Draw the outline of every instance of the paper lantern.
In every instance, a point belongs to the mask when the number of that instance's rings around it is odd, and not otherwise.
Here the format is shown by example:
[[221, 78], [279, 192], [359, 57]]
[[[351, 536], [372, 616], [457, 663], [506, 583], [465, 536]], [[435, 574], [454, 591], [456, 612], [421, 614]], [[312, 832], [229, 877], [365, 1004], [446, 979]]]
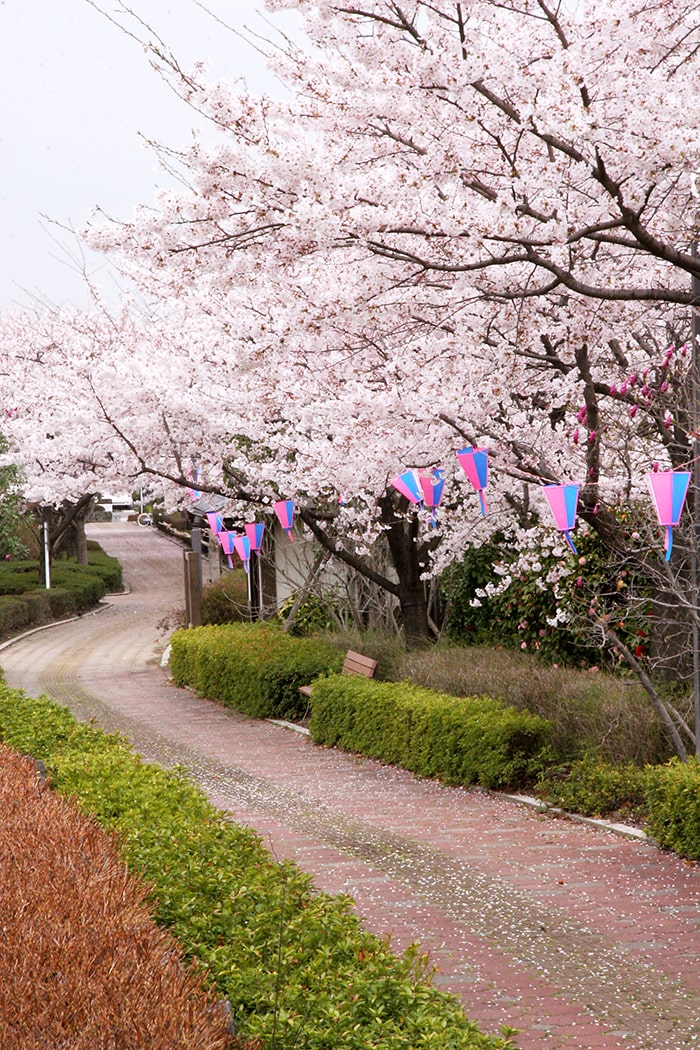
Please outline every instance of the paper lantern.
[[578, 553], [569, 533], [575, 527], [576, 519], [579, 485], [571, 483], [570, 484], [550, 485], [544, 486], [543, 490], [553, 514], [557, 528], [562, 531], [569, 546], [574, 553]]
[[235, 535], [233, 541], [234, 549], [243, 562], [246, 573], [249, 573], [249, 565], [251, 548], [250, 547], [250, 541], [246, 535]]
[[292, 538], [291, 530], [293, 526], [294, 514], [294, 500], [281, 500], [275, 502], [274, 507], [275, 512], [282, 527], [291, 542]]
[[663, 471], [646, 473], [646, 480], [655, 505], [657, 515], [660, 525], [666, 528], [665, 545], [665, 561], [670, 559], [673, 541], [672, 527], [678, 524], [682, 512], [690, 481], [691, 473], [687, 471]]
[[391, 485], [399, 491], [411, 504], [417, 504], [423, 502], [423, 494], [419, 480], [413, 470], [407, 470], [401, 475], [395, 478], [391, 481]]
[[245, 525], [245, 532], [250, 544], [250, 550], [256, 552], [260, 550], [264, 531], [264, 523], [249, 523]]
[[233, 568], [233, 564], [231, 556], [235, 550], [234, 541], [237, 534], [231, 531], [221, 531], [218, 535], [218, 539], [222, 549], [227, 557], [229, 568]]
[[466, 447], [456, 453], [458, 460], [468, 479], [474, 488], [478, 492], [482, 516], [488, 512], [483, 491], [487, 486], [488, 478], [488, 449]]
[[223, 529], [223, 515], [220, 513], [208, 512], [206, 515], [210, 530], [217, 536]]
[[440, 504], [445, 483], [443, 470], [435, 469], [431, 475], [420, 475], [419, 480], [425, 506], [432, 511], [431, 518], [433, 526], [435, 525], [437, 508]]

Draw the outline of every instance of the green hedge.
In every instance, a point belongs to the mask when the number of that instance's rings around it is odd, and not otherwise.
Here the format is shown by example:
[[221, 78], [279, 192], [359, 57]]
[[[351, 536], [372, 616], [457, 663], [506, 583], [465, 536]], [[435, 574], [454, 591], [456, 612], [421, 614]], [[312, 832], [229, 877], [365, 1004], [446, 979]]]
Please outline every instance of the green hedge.
[[339, 670], [344, 656], [323, 640], [290, 637], [274, 624], [249, 623], [201, 627], [176, 632], [171, 639], [171, 673], [176, 684], [189, 686], [205, 697], [219, 701], [256, 718], [302, 718], [307, 708], [307, 700], [299, 695], [299, 688], [322, 674]]
[[700, 761], [695, 757], [684, 763], [676, 758], [662, 766], [647, 767], [645, 779], [646, 785], [646, 802], [649, 832], [662, 847], [669, 849], [688, 859], [700, 860]]
[[477, 784], [491, 788], [516, 788], [530, 782], [548, 762], [551, 724], [537, 716], [515, 710], [494, 699], [454, 697], [404, 683], [384, 683], [353, 676], [338, 675], [318, 680], [314, 685], [310, 731], [315, 742], [359, 752], [403, 767], [423, 776], [438, 778], [449, 784], [468, 785]]
[[614, 765], [606, 762], [598, 756], [588, 756], [568, 766], [550, 768], [541, 775], [536, 787], [536, 794], [545, 801], [568, 811], [594, 817], [616, 816], [619, 820], [629, 816], [645, 824], [649, 833], [660, 845], [688, 859], [700, 860], [700, 761], [694, 757], [684, 763], [675, 758], [662, 765], [636, 766], [632, 764]]
[[57, 560], [51, 568], [51, 588], [38, 586], [39, 562], [35, 560], [0, 563], [0, 637], [7, 637], [24, 629], [62, 619], [94, 607], [108, 593], [122, 588], [122, 571], [118, 560], [107, 555], [95, 542], [88, 542], [89, 564], [83, 565], [65, 560]]
[[540, 777], [535, 788], [537, 796], [552, 805], [573, 813], [594, 817], [603, 817], [612, 814], [619, 816], [643, 816], [646, 806], [646, 768], [630, 763], [613, 764], [604, 760], [600, 755], [589, 754], [571, 764], [549, 767]]
[[0, 740], [47, 763], [55, 786], [117, 834], [127, 862], [153, 886], [157, 919], [173, 930], [188, 955], [206, 965], [220, 994], [228, 999], [241, 1037], [260, 1037], [264, 1045], [312, 1050], [497, 1050], [512, 1045], [505, 1040], [481, 1034], [452, 997], [434, 988], [426, 976], [426, 959], [413, 950], [400, 957], [393, 954], [386, 943], [363, 930], [347, 899], [314, 891], [310, 878], [291, 864], [275, 864], [253, 832], [228, 822], [182, 774], [142, 762], [117, 738], [76, 722], [65, 709], [45, 699], [31, 700], [0, 685]]

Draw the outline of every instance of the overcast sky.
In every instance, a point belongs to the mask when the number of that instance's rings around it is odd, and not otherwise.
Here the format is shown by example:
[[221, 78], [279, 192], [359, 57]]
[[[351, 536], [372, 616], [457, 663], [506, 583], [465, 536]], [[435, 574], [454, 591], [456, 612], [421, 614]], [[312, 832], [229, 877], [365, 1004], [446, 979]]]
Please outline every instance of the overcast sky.
[[[35, 305], [41, 302], [86, 304], [82, 280], [55, 237], [74, 252], [74, 243], [48, 220], [79, 229], [97, 205], [113, 216], [128, 217], [137, 204], [151, 202], [156, 185], [166, 182], [154, 155], [144, 146], [141, 135], [173, 147], [187, 145], [196, 117], [155, 74], [139, 46], [95, 10], [86, 0], [0, 0], [0, 309]], [[213, 75], [234, 79], [243, 75], [251, 91], [281, 93], [254, 47], [221, 26], [193, 0], [130, 0], [129, 6], [155, 28], [186, 67], [198, 58], [210, 62]], [[239, 31], [246, 27], [271, 35], [254, 0], [206, 0], [207, 9]], [[89, 268], [105, 286], [112, 284], [102, 261], [94, 257], [89, 260]], [[118, 0], [101, 0], [105, 10], [115, 11]], [[293, 24], [276, 16], [276, 21], [288, 30]]]

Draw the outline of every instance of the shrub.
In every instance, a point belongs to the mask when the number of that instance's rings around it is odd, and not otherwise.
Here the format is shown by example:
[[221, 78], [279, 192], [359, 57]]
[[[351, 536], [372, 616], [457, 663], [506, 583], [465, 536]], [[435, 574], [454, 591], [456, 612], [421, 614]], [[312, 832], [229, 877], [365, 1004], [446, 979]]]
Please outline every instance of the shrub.
[[[530, 569], [516, 568], [522, 553], [518, 543], [504, 535], [498, 535], [490, 545], [469, 549], [461, 561], [450, 567], [444, 576], [441, 590], [449, 610], [447, 631], [451, 639], [464, 644], [501, 645], [513, 649], [525, 649], [546, 660], [572, 665], [600, 664], [602, 660], [616, 666], [616, 659], [609, 656], [590, 627], [587, 611], [590, 606], [613, 617], [618, 634], [631, 650], [643, 655], [648, 647], [650, 600], [650, 581], [640, 573], [634, 556], [624, 557], [605, 548], [595, 533], [584, 528], [577, 533], [576, 543], [580, 558], [569, 561], [563, 576], [561, 558], [543, 547], [529, 559], [536, 564]], [[511, 579], [509, 585], [501, 590], [505, 578]], [[635, 594], [635, 601], [629, 602], [629, 594]], [[495, 593], [489, 594], [488, 587], [495, 588]]]
[[47, 760], [58, 790], [73, 797], [118, 835], [129, 864], [153, 886], [159, 920], [171, 927], [187, 954], [207, 965], [220, 995], [229, 999], [241, 1036], [260, 1036], [266, 1046], [302, 1046], [307, 1050], [364, 1050], [369, 1046], [390, 1050], [506, 1050], [507, 1041], [482, 1034], [464, 1014], [454, 998], [439, 991], [426, 980], [425, 960], [413, 950], [397, 958], [385, 942], [363, 930], [346, 897], [336, 898], [314, 890], [310, 878], [291, 864], [275, 864], [253, 832], [228, 822], [182, 774], [142, 762], [117, 739], [88, 726], [77, 727], [65, 710], [45, 699], [32, 700], [0, 686], [0, 737]]
[[174, 633], [171, 642], [171, 673], [176, 684], [190, 686], [202, 695], [233, 707], [253, 717], [300, 718], [306, 713], [307, 701], [298, 694], [300, 686], [308, 684], [320, 675], [339, 670], [342, 664], [341, 654], [321, 639], [293, 638], [274, 625], [262, 623], [249, 623], [202, 627]]
[[695, 757], [684, 763], [675, 758], [665, 765], [648, 769], [646, 780], [646, 797], [649, 831], [660, 845], [692, 860], [700, 860], [700, 761]]
[[214, 625], [235, 622], [243, 622], [249, 620], [247, 577], [244, 569], [237, 569], [222, 575], [219, 580], [204, 586], [202, 596], [202, 621], [204, 625]]
[[52, 567], [50, 590], [38, 585], [39, 561], [30, 561], [0, 563], [0, 635], [6, 637], [26, 627], [37, 626], [82, 612], [96, 605], [108, 591], [116, 591], [122, 588], [121, 567], [116, 559], [107, 554], [91, 540], [88, 544], [89, 565], [83, 565], [67, 560], [57, 560]]
[[[287, 629], [291, 635], [302, 637], [325, 631], [332, 631], [337, 624], [332, 614], [333, 598], [323, 598], [314, 594], [308, 594], [301, 602], [297, 608], [292, 622]], [[285, 625], [297, 598], [297, 594], [292, 593], [279, 607], [276, 618], [280, 624]]]
[[478, 784], [491, 788], [515, 788], [531, 781], [547, 763], [551, 726], [543, 719], [505, 706], [500, 701], [484, 697], [461, 698], [437, 693], [405, 683], [385, 683], [338, 675], [318, 680], [314, 685], [310, 731], [315, 741], [332, 746], [339, 746], [399, 765], [420, 775], [438, 778], [449, 784]]
[[612, 814], [633, 818], [643, 816], [645, 809], [645, 791], [647, 780], [647, 770], [633, 764], [613, 765], [605, 761], [598, 755], [589, 755], [569, 766], [553, 767], [541, 773], [535, 789], [538, 797], [567, 811], [593, 817], [604, 817]]
[[400, 654], [394, 664], [394, 676], [442, 692], [460, 696], [487, 695], [500, 698], [507, 704], [543, 717], [552, 723], [552, 744], [558, 755], [574, 760], [588, 752], [597, 751], [609, 762], [643, 764], [664, 761], [670, 756], [669, 744], [659, 719], [642, 688], [630, 680], [608, 674], [547, 666], [525, 653], [479, 647], [463, 648], [442, 644], [430, 649]]
[[225, 1050], [233, 1046], [220, 1005], [205, 987], [203, 973], [183, 964], [182, 950], [171, 935], [154, 925], [144, 883], [127, 873], [112, 837], [68, 802], [48, 790], [38, 791], [34, 764], [4, 747], [0, 747], [0, 806], [3, 816], [0, 826], [0, 912], [3, 916], [3, 950], [0, 954], [0, 1046], [21, 1046], [26, 1050], [69, 1045], [76, 1050], [106, 1046], [104, 1033], [109, 1032], [109, 1043], [144, 1050], [158, 1046], [185, 1046], [198, 1050]]

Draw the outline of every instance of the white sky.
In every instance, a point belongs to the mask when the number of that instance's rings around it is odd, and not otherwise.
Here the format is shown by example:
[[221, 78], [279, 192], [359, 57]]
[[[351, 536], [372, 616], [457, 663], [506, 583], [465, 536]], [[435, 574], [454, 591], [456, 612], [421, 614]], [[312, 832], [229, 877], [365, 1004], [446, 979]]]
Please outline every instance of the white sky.
[[[151, 202], [156, 185], [168, 182], [153, 153], [145, 147], [139, 134], [174, 148], [188, 143], [196, 116], [151, 69], [142, 49], [84, 0], [0, 0], [0, 309], [48, 303], [86, 305], [83, 281], [65, 251], [75, 252], [75, 242], [49, 221], [80, 229], [96, 206], [116, 217], [129, 217], [137, 204]], [[212, 74], [229, 80], [244, 76], [250, 91], [272, 94], [281, 92], [255, 48], [221, 26], [193, 0], [130, 0], [129, 6], [158, 32], [186, 68], [198, 58], [211, 63]], [[254, 0], [206, 0], [207, 9], [241, 32], [246, 27], [271, 35]], [[90, 272], [107, 288], [112, 282], [102, 259], [94, 256], [88, 260]], [[118, 0], [101, 0], [105, 10], [116, 11]], [[276, 17], [274, 22], [289, 30], [294, 23]]]

